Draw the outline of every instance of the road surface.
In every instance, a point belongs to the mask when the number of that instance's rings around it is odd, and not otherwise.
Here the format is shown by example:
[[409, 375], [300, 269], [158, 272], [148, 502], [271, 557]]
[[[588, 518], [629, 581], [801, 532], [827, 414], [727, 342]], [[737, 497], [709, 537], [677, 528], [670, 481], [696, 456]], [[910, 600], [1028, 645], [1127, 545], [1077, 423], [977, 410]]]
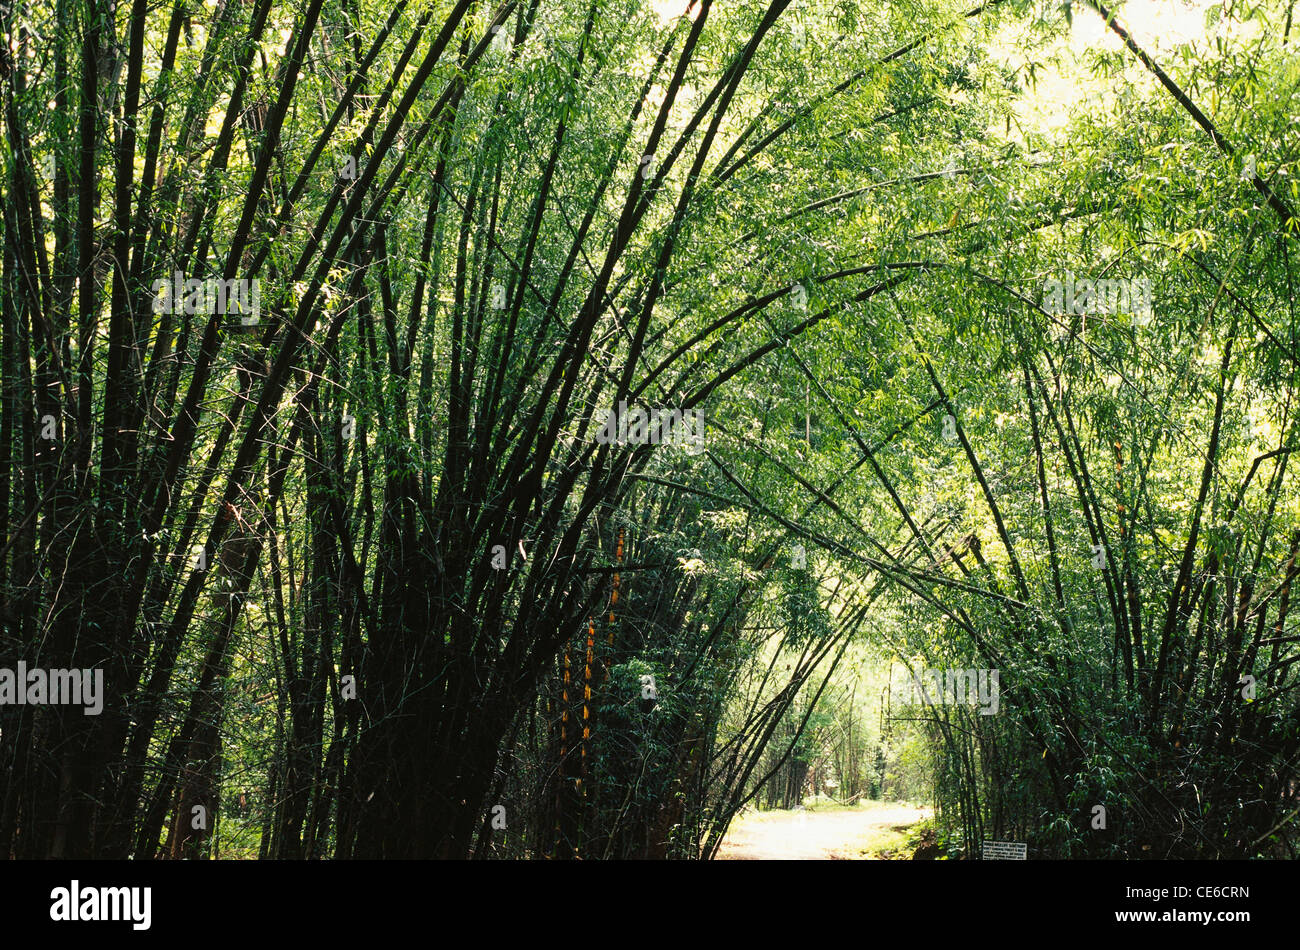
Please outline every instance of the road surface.
[[902, 847], [908, 827], [932, 815], [930, 809], [897, 804], [824, 811], [796, 811], [752, 812], [735, 820], [717, 855], [718, 860], [795, 860], [862, 859], [865, 851]]

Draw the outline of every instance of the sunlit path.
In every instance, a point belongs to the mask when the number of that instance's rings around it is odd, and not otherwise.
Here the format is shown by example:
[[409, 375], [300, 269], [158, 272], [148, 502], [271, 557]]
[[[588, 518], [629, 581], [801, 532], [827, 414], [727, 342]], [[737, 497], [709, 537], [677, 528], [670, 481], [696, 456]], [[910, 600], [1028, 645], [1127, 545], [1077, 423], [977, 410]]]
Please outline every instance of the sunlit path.
[[860, 859], [874, 856], [904, 844], [912, 826], [932, 815], [932, 809], [903, 804], [874, 803], [870, 806], [821, 811], [786, 810], [749, 813], [734, 823], [717, 856], [721, 860], [789, 860]]

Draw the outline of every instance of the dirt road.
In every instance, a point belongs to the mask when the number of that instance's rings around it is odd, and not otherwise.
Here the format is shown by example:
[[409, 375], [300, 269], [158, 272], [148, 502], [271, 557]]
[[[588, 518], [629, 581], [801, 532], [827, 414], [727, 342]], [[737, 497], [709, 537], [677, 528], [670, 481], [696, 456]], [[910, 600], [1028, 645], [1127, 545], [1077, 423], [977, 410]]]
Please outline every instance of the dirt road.
[[718, 860], [795, 860], [860, 859], [871, 856], [883, 849], [901, 847], [907, 836], [906, 831], [911, 825], [931, 816], [931, 810], [907, 805], [885, 804], [861, 808], [849, 808], [825, 811], [784, 811], [751, 813], [734, 821], [718, 853]]

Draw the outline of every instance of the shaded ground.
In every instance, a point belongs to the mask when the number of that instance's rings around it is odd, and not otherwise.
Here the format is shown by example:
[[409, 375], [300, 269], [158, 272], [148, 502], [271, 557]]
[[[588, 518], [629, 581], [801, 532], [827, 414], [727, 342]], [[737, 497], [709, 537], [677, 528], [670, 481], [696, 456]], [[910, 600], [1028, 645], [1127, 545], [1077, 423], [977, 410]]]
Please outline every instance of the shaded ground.
[[808, 860], [881, 858], [893, 856], [906, 844], [912, 826], [932, 815], [932, 809], [903, 803], [871, 803], [865, 805], [788, 811], [749, 812], [734, 821], [717, 855], [718, 860]]

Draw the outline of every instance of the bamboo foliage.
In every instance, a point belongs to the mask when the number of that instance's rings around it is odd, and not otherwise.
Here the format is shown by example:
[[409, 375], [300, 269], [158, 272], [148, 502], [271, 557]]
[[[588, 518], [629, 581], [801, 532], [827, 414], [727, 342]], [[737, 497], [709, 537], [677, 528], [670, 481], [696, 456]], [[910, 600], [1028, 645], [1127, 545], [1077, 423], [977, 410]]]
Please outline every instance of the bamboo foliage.
[[[1093, 152], [1056, 168], [994, 132], [1017, 90], [975, 43], [1008, 19], [1035, 25], [1022, 4], [682, 3], [671, 17], [635, 0], [397, 0], [396, 4], [57, 0], [3, 5], [0, 96], [5, 131], [0, 289], [0, 665], [104, 671], [103, 714], [44, 704], [0, 706], [0, 846], [13, 857], [204, 858], [229, 847], [272, 858], [712, 857], [732, 817], [792, 755], [851, 642], [877, 637], [903, 605], [925, 612], [929, 633], [895, 638], [900, 654], [1004, 669], [1013, 726], [946, 711], [931, 724], [967, 848], [989, 828], [1030, 827], [1030, 803], [1002, 800], [996, 788], [1017, 778], [1058, 817], [1043, 846], [1078, 851], [1079, 810], [1101, 768], [1155, 776], [1122, 810], [1136, 849], [1192, 817], [1212, 828], [1178, 846], [1244, 854], [1268, 837], [1294, 796], [1294, 645], [1288, 624], [1298, 540], [1289, 459], [1294, 444], [1293, 201], [1271, 171], [1204, 194], [1220, 243], [1189, 251], [1168, 168], [1133, 171], [1134, 188], [1084, 178], [1120, 173]], [[1160, 338], [1041, 307], [1027, 282], [1106, 253], [1168, 273]], [[1095, 8], [1158, 88], [1146, 137], [1186, 124], [1189, 169], [1283, 140], [1286, 132], [1212, 113], [1100, 5]], [[708, 441], [604, 436], [611, 412], [707, 423]], [[257, 815], [235, 815], [231, 794], [249, 787]], [[1107, 554], [1095, 574], [1075, 556], [1093, 545]], [[1244, 676], [1263, 687], [1258, 701], [1238, 701]], [[956, 441], [940, 444], [931, 430], [947, 416]], [[813, 23], [812, 56], [790, 24]]]

